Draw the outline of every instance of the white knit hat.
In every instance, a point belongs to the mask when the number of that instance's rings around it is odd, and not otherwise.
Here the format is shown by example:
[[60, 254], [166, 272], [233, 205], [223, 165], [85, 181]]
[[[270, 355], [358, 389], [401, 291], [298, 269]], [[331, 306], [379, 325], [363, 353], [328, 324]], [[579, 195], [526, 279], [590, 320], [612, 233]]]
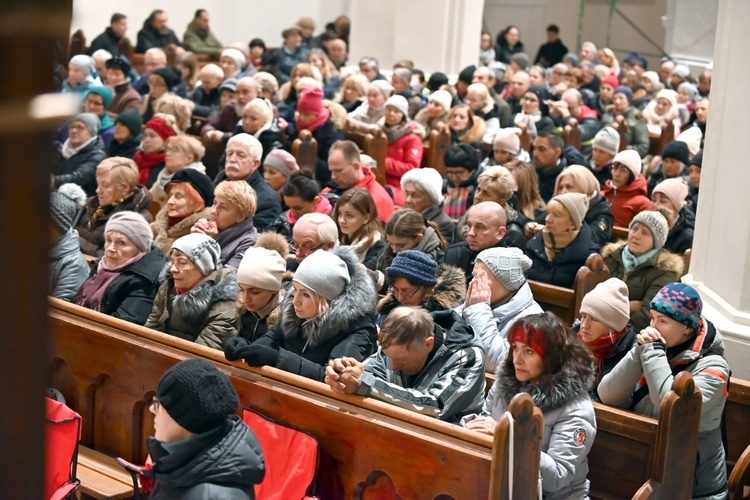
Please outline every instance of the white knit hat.
[[281, 289], [282, 277], [286, 269], [286, 263], [277, 251], [259, 247], [252, 247], [246, 251], [239, 265], [237, 273], [238, 283], [269, 291], [277, 292]]
[[371, 81], [370, 86], [378, 89], [382, 93], [384, 98], [387, 99], [393, 94], [394, 90], [393, 86], [386, 80], [376, 80], [372, 82]]
[[626, 283], [617, 278], [612, 278], [600, 283], [582, 299], [580, 313], [591, 317], [595, 320], [603, 323], [614, 332], [620, 332], [625, 328], [630, 320], [629, 299], [628, 289]]
[[425, 192], [429, 198], [433, 201], [435, 205], [439, 205], [443, 200], [442, 187], [443, 183], [443, 179], [439, 172], [432, 168], [416, 168], [409, 171], [402, 176], [400, 183], [403, 191], [407, 183], [413, 183], [421, 190]]
[[[240, 72], [246, 63], [246, 58], [244, 54], [240, 50], [232, 48], [227, 48], [221, 52], [221, 57], [227, 56], [232, 59], [236, 66]], [[226, 77], [231, 76], [229, 75], [225, 75]]]
[[408, 111], [408, 102], [404, 96], [398, 95], [393, 95], [388, 98], [385, 104], [386, 107], [391, 106], [399, 110], [404, 116], [404, 120], [408, 120], [410, 119]]
[[516, 155], [520, 152], [521, 147], [520, 136], [521, 130], [515, 127], [499, 128], [493, 140], [493, 149], [503, 151]]
[[657, 93], [656, 98], [657, 100], [661, 98], [667, 100], [673, 107], [677, 101], [677, 92], [671, 89], [663, 89]]
[[624, 164], [633, 174], [635, 179], [641, 174], [642, 165], [641, 162], [641, 158], [637, 151], [630, 149], [626, 149], [616, 154], [613, 160], [613, 163], [618, 162]]
[[221, 251], [220, 245], [212, 238], [204, 234], [198, 233], [192, 233], [179, 238], [172, 244], [171, 249], [175, 249], [180, 251], [186, 255], [199, 269], [204, 276], [208, 275], [217, 269]]
[[302, 261], [295, 273], [293, 280], [328, 300], [331, 301], [342, 294], [351, 280], [347, 265], [340, 257], [324, 250], [317, 250]]
[[501, 284], [507, 289], [512, 292], [518, 290], [526, 281], [525, 273], [532, 265], [531, 259], [524, 254], [519, 248], [513, 247], [504, 248], [500, 247], [494, 247], [480, 252], [475, 260], [484, 263]]
[[429, 95], [428, 101], [435, 101], [443, 107], [446, 113], [451, 109], [452, 98], [451, 94], [445, 90], [438, 90]]
[[683, 142], [687, 144], [691, 156], [695, 156], [699, 152], [701, 148], [701, 141], [703, 137], [701, 129], [697, 126], [693, 126], [688, 128], [679, 134], [675, 140]]
[[556, 196], [552, 199], [561, 203], [569, 214], [572, 221], [576, 228], [576, 229], [580, 229], [582, 225], [589, 207], [589, 201], [587, 196], [581, 193], [575, 193], [571, 192]]

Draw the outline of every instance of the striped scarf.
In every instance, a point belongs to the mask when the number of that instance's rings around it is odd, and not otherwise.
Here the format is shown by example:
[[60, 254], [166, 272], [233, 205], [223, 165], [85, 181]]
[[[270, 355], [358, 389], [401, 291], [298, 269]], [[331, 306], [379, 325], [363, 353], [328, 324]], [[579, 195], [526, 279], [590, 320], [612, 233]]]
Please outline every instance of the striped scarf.
[[452, 187], [450, 183], [447, 184], [447, 193], [445, 196], [443, 209], [446, 214], [453, 219], [458, 219], [464, 215], [468, 209], [467, 205], [468, 199], [475, 189], [475, 185]]

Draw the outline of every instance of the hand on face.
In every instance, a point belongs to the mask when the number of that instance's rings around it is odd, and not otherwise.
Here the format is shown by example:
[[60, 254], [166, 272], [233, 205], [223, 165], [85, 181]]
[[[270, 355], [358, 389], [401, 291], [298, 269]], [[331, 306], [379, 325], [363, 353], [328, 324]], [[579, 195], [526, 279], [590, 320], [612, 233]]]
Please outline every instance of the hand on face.
[[491, 298], [491, 289], [488, 277], [484, 270], [478, 270], [469, 286], [465, 303], [465, 307], [481, 303], [489, 303]]
[[191, 233], [199, 233], [204, 234], [214, 239], [218, 237], [219, 232], [216, 224], [214, 221], [210, 221], [204, 218], [200, 218], [191, 229]]
[[659, 342], [666, 345], [666, 341], [660, 332], [656, 328], [650, 327], [645, 327], [641, 332], [637, 334], [636, 338], [639, 345], [643, 345], [648, 343]]

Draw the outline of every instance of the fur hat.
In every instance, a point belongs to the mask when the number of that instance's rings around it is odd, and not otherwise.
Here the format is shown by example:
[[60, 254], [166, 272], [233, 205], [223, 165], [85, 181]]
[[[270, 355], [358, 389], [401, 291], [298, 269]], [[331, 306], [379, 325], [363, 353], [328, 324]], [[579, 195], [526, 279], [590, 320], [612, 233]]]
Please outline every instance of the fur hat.
[[641, 162], [641, 158], [637, 151], [630, 149], [626, 149], [616, 154], [613, 159], [613, 163], [617, 162], [626, 166], [633, 174], [634, 178], [637, 178], [641, 173], [642, 166]]
[[246, 251], [238, 267], [237, 276], [238, 283], [269, 291], [277, 292], [281, 289], [282, 277], [286, 269], [286, 262], [277, 251], [259, 247], [252, 247]]
[[239, 399], [236, 391], [226, 376], [208, 361], [200, 358], [193, 358], [182, 361], [171, 368], [163, 375], [158, 384], [156, 393], [159, 403], [172, 419], [189, 432], [199, 434], [209, 431], [223, 424], [227, 417], [236, 412], [239, 405]]
[[264, 166], [270, 166], [278, 171], [288, 179], [293, 172], [299, 171], [299, 167], [294, 156], [282, 149], [274, 149], [268, 153], [264, 161]]
[[656, 98], [657, 100], [661, 98], [666, 100], [673, 106], [677, 103], [677, 94], [674, 90], [668, 89], [663, 89], [657, 93]]
[[408, 106], [408, 102], [404, 96], [398, 95], [393, 95], [389, 97], [385, 103], [386, 107], [390, 106], [395, 108], [399, 111], [404, 115], [404, 121], [409, 120]]
[[119, 123], [125, 126], [130, 132], [132, 137], [136, 137], [140, 134], [143, 125], [142, 116], [136, 109], [130, 109], [119, 114], [115, 120], [115, 124]]
[[140, 214], [132, 211], [121, 211], [112, 214], [105, 226], [105, 235], [111, 231], [119, 232], [129, 239], [141, 252], [149, 251], [153, 242], [153, 234], [149, 224]]
[[572, 192], [555, 196], [555, 197], [551, 199], [557, 201], [562, 204], [568, 213], [576, 229], [580, 229], [582, 225], [589, 206], [589, 201], [587, 196], [581, 193], [572, 193]]
[[87, 129], [90, 133], [92, 137], [96, 137], [98, 135], [100, 128], [100, 120], [98, 116], [92, 113], [81, 113], [71, 120], [71, 124], [74, 122], [79, 122], [83, 124]]
[[178, 171], [174, 174], [169, 182], [165, 187], [165, 191], [168, 191], [171, 185], [183, 182], [189, 183], [198, 193], [204, 201], [206, 207], [213, 205], [214, 199], [214, 186], [210, 178], [206, 175], [192, 168], [185, 168]]
[[444, 90], [436, 90], [429, 96], [428, 101], [435, 101], [442, 106], [446, 113], [451, 110], [452, 97], [448, 91]]
[[656, 211], [642, 211], [634, 217], [629, 225], [629, 230], [637, 223], [642, 225], [650, 231], [654, 241], [654, 248], [658, 249], [663, 247], [666, 241], [669, 231], [668, 223], [665, 217], [660, 213]]
[[481, 262], [486, 265], [498, 281], [509, 291], [514, 292], [520, 288], [526, 281], [525, 273], [532, 265], [531, 259], [524, 254], [519, 248], [511, 247], [506, 248], [498, 247], [494, 247], [482, 251], [476, 256], [476, 261]]
[[608, 126], [603, 128], [595, 135], [594, 140], [593, 148], [595, 148], [610, 154], [614, 156], [618, 154], [620, 143], [620, 137], [618, 132], [613, 128]]
[[625, 95], [628, 100], [629, 104], [633, 105], [633, 95], [632, 90], [628, 87], [624, 85], [619, 85], [621, 86], [616, 87], [613, 95], [620, 94], [621, 94]]
[[51, 223], [60, 234], [65, 234], [72, 228], [72, 224], [76, 214], [86, 203], [86, 194], [81, 187], [76, 184], [68, 183], [60, 186], [57, 191], [50, 193]]
[[213, 238], [201, 233], [192, 233], [181, 237], [174, 241], [170, 250], [178, 250], [187, 256], [198, 268], [203, 275], [207, 276], [217, 269], [221, 252], [220, 246]]
[[434, 168], [416, 168], [408, 171], [403, 175], [400, 181], [403, 190], [407, 183], [413, 183], [421, 190], [425, 192], [435, 205], [439, 205], [443, 200], [442, 188], [443, 180], [442, 176]]
[[611, 278], [598, 284], [592, 291], [585, 295], [581, 302], [580, 313], [591, 317], [603, 323], [611, 330], [615, 332], [620, 332], [626, 327], [630, 319], [629, 295], [627, 285], [621, 280], [617, 278]]
[[662, 159], [671, 158], [677, 160], [685, 165], [688, 165], [690, 160], [689, 155], [689, 150], [687, 144], [684, 142], [675, 140], [668, 143], [664, 148], [662, 155]]
[[351, 280], [347, 265], [340, 257], [330, 252], [321, 249], [316, 251], [307, 257], [300, 263], [293, 280], [328, 300], [332, 301], [343, 293]]
[[437, 281], [436, 277], [438, 268], [438, 264], [426, 254], [420, 251], [414, 250], [408, 250], [397, 253], [390, 266], [385, 269], [385, 273], [389, 278], [402, 277], [408, 280], [410, 283], [421, 286], [431, 287], [436, 285]]
[[688, 195], [689, 189], [687, 183], [680, 177], [662, 180], [654, 189], [652, 193], [652, 197], [657, 193], [663, 193], [670, 201], [675, 209], [675, 213], [678, 213], [686, 203], [685, 199]]
[[493, 141], [493, 149], [508, 152], [514, 155], [519, 154], [521, 149], [520, 136], [520, 128], [512, 127], [498, 129]]
[[663, 314], [680, 323], [684, 324], [696, 331], [699, 329], [702, 310], [702, 299], [696, 290], [689, 285], [679, 282], [675, 282], [666, 285], [657, 293], [650, 303], [650, 309], [654, 310]]

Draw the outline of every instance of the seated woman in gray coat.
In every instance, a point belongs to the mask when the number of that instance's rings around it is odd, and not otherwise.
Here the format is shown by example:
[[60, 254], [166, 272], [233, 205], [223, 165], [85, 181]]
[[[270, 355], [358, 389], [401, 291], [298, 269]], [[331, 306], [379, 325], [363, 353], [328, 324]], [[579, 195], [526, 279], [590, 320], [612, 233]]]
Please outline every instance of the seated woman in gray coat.
[[88, 276], [90, 269], [79, 247], [78, 240], [72, 228], [72, 224], [77, 212], [85, 206], [86, 194], [80, 187], [74, 184], [64, 184], [59, 190], [50, 194], [50, 203], [51, 217], [49, 230], [51, 243], [48, 294], [53, 297], [64, 300], [70, 301], [74, 298], [80, 287]]

